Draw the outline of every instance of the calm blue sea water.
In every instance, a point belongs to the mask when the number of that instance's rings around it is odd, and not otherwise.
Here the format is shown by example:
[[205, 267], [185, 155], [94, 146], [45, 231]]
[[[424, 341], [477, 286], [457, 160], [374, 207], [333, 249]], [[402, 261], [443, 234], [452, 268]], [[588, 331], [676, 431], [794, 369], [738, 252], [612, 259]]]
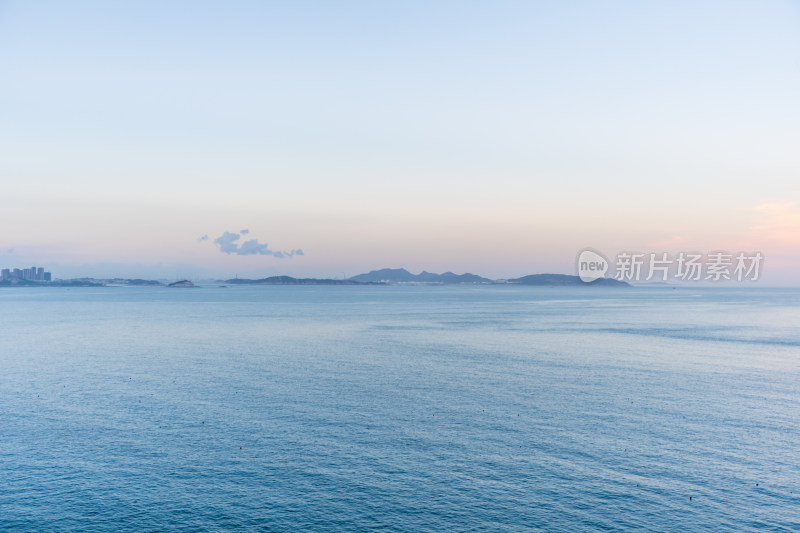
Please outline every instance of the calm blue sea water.
[[0, 297], [0, 529], [26, 531], [292, 531], [296, 530], [473, 531], [496, 530], [799, 531], [800, 515], [800, 291], [769, 289], [666, 289], [489, 287], [307, 287], [2, 289]]

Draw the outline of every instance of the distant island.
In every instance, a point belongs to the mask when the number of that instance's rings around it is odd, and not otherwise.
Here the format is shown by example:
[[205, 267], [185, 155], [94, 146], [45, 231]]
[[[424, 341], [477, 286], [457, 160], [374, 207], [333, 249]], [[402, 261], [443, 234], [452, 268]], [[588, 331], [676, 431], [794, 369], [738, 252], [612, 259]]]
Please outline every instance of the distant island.
[[101, 287], [105, 284], [98, 282], [80, 279], [45, 281], [22, 280], [24, 279], [11, 278], [13, 279], [8, 279], [0, 280], [0, 287]]
[[451, 272], [440, 274], [430, 273], [424, 270], [419, 274], [415, 275], [403, 268], [392, 269], [388, 269], [375, 270], [349, 278], [349, 280], [364, 283], [397, 283], [420, 284], [492, 284], [493, 280], [469, 273], [458, 275]]
[[182, 281], [178, 281], [168, 284], [167, 287], [182, 288], [195, 287], [194, 283], [188, 280], [180, 280]]
[[136, 279], [115, 278], [108, 280], [103, 280], [107, 284], [112, 285], [116, 284], [120, 285], [133, 286], [161, 286], [164, 284], [161, 282], [156, 280]]
[[225, 283], [233, 285], [395, 285], [466, 285], [512, 284], [516, 285], [557, 287], [562, 286], [589, 286], [630, 287], [628, 283], [609, 278], [601, 278], [589, 283], [582, 281], [578, 276], [558, 274], [536, 274], [508, 280], [494, 280], [470, 273], [456, 274], [449, 272], [439, 274], [423, 271], [419, 274], [414, 274], [403, 268], [390, 269], [388, 268], [357, 275], [346, 279], [295, 278], [288, 276], [276, 276], [258, 279], [249, 279], [237, 278], [225, 280]]
[[[408, 285], [515, 285], [557, 287], [599, 286], [604, 287], [631, 287], [628, 283], [611, 278], [601, 278], [591, 282], [583, 282], [578, 276], [559, 274], [534, 274], [512, 279], [501, 279], [495, 280], [470, 273], [458, 274], [447, 272], [440, 274], [423, 271], [416, 275], [403, 268], [386, 268], [361, 274], [345, 279], [313, 278], [297, 278], [289, 276], [274, 276], [256, 279], [238, 278], [215, 281], [232, 285], [326, 285], [331, 286]], [[143, 279], [111, 278], [107, 279], [81, 278], [64, 280], [58, 279], [52, 281], [32, 280], [12, 276], [5, 279], [0, 279], [0, 287], [156, 287], [183, 288], [196, 286], [192, 281], [185, 279], [173, 282]]]
[[374, 285], [382, 283], [363, 282], [355, 281], [351, 279], [344, 279], [340, 280], [332, 279], [302, 278], [296, 278], [288, 276], [275, 276], [271, 277], [258, 279], [247, 279], [237, 278], [225, 280], [225, 283], [243, 285]]
[[583, 286], [587, 285], [621, 287], [631, 287], [628, 283], [611, 278], [600, 278], [590, 282], [584, 282], [578, 276], [557, 274], [536, 274], [508, 280], [508, 283], [524, 285], [547, 286]]
[[82, 278], [66, 279], [44, 280], [31, 280], [13, 277], [5, 279], [0, 279], [0, 287], [102, 287], [125, 286], [164, 286], [164, 283], [155, 280], [115, 278], [109, 279]]

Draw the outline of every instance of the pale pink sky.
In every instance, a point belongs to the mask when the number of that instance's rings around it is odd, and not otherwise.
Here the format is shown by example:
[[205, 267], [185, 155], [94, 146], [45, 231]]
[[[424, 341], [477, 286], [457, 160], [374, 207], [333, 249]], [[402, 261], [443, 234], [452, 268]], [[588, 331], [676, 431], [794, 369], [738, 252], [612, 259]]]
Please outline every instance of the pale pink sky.
[[[51, 265], [56, 275], [226, 276], [271, 274], [339, 276], [385, 267], [480, 273], [495, 278], [549, 271], [573, 273], [576, 251], [589, 246], [611, 255], [621, 250], [660, 251], [703, 250], [760, 251], [767, 256], [764, 280], [792, 284], [800, 263], [800, 31], [800, 10], [794, 2], [729, 3], [721, 1], [579, 5], [529, 3], [342, 6], [320, 4], [315, 19], [296, 6], [252, 2], [159, 8], [157, 16], [147, 4], [5, 2], [0, 9], [0, 96], [6, 111], [0, 126], [0, 261], [4, 266]], [[220, 234], [242, 230], [272, 250], [302, 249], [306, 255], [286, 258], [224, 254], [212, 243]]]

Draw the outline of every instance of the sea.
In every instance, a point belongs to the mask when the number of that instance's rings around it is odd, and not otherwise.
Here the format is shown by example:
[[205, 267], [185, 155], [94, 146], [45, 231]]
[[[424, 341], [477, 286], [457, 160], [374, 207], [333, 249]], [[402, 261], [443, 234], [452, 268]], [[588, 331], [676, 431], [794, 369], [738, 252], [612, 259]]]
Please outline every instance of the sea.
[[0, 288], [0, 531], [571, 531], [800, 531], [800, 289], [741, 287], [700, 287], [348, 286], [208, 286], [192, 288], [138, 287]]

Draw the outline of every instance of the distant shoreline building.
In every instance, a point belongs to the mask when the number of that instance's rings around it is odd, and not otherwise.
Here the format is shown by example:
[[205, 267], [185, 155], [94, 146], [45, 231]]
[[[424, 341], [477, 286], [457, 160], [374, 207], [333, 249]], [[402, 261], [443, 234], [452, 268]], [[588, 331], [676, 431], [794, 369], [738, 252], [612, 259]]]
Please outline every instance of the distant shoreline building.
[[17, 268], [12, 269], [6, 268], [0, 270], [0, 281], [12, 280], [16, 279], [30, 281], [52, 281], [52, 276], [51, 272], [46, 272], [44, 268], [33, 266], [34, 267], [21, 269]]

